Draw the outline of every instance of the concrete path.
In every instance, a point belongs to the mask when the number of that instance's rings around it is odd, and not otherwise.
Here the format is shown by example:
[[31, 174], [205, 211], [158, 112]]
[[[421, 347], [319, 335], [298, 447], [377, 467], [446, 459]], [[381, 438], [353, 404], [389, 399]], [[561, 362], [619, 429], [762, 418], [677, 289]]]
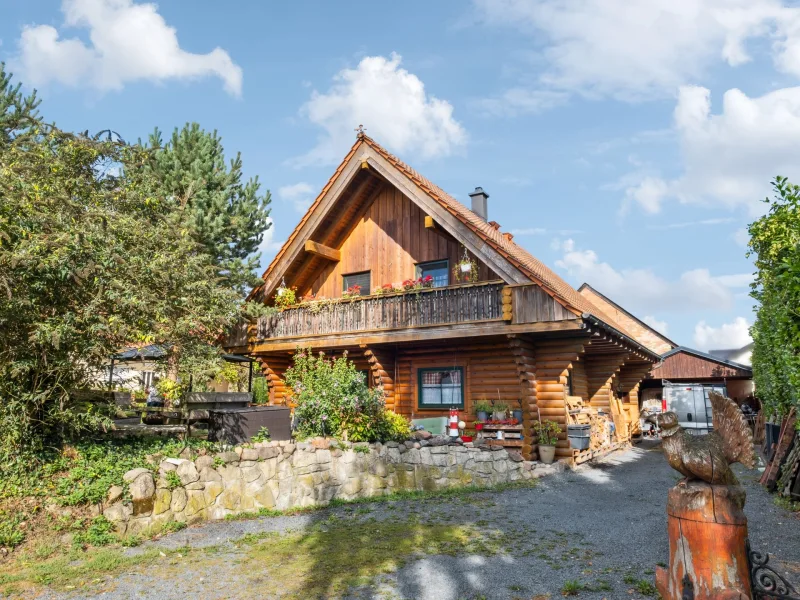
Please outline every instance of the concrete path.
[[[667, 490], [679, 477], [666, 464], [658, 445], [645, 441], [641, 446], [609, 456], [597, 464], [545, 478], [534, 488], [470, 495], [469, 500], [439, 499], [370, 504], [321, 511], [306, 515], [214, 524], [186, 530], [145, 546], [164, 548], [216, 546], [213, 566], [203, 561], [148, 567], [146, 571], [126, 574], [98, 584], [95, 591], [83, 590], [78, 594], [52, 594], [49, 598], [175, 599], [196, 596], [205, 599], [302, 598], [292, 586], [276, 578], [271, 566], [253, 569], [253, 560], [236, 541], [249, 534], [298, 532], [325, 521], [347, 519], [354, 532], [373, 527], [378, 537], [382, 523], [470, 523], [481, 531], [496, 531], [496, 540], [504, 549], [500, 552], [480, 554], [421, 555], [398, 569], [375, 577], [349, 592], [348, 598], [422, 599], [427, 600], [531, 599], [560, 598], [563, 592], [576, 588], [579, 599], [646, 598], [656, 564], [667, 562], [665, 502]], [[755, 481], [759, 473], [739, 469], [738, 474], [748, 492], [747, 507], [752, 545], [783, 560], [782, 569], [798, 583], [800, 558], [800, 518], [776, 506]], [[261, 564], [269, 565], [268, 551]], [[337, 597], [332, 592], [321, 597]]]

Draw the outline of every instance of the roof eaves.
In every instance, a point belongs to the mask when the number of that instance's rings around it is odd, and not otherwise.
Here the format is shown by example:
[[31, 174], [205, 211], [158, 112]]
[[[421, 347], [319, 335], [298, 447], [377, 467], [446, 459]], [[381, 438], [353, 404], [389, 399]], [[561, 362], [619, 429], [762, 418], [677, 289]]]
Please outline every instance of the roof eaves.
[[679, 346], [661, 355], [662, 360], [681, 352], [691, 354], [701, 358], [738, 369], [747, 371], [752, 373], [752, 367], [739, 363], [725, 359], [720, 358], [704, 352], [683, 346]]
[[585, 323], [598, 326], [620, 337], [636, 349], [644, 353], [650, 357], [656, 362], [660, 361], [662, 357], [637, 341], [631, 337], [592, 313], [583, 313], [581, 316]]

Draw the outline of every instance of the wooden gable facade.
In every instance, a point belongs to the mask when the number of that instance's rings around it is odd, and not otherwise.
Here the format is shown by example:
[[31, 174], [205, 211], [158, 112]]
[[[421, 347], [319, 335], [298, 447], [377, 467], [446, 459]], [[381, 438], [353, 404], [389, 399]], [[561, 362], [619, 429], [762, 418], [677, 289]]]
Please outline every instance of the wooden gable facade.
[[[638, 422], [638, 385], [659, 357], [517, 244], [495, 223], [484, 220], [362, 134], [265, 272], [262, 283], [250, 297], [272, 304], [279, 285], [295, 287], [298, 295], [315, 298], [244, 328], [227, 343], [231, 351], [257, 356], [268, 379], [271, 403], [291, 402], [283, 378], [297, 348], [309, 348], [337, 356], [344, 352], [385, 391], [387, 407], [412, 418], [445, 415], [453, 404], [470, 426], [474, 421], [473, 405], [480, 399], [495, 399], [523, 412], [522, 438], [503, 445], [519, 448], [527, 459], [538, 456], [531, 425], [541, 418], [568, 424], [569, 397], [606, 411], [622, 410], [628, 438]], [[417, 277], [419, 265], [436, 261], [447, 263], [447, 273], [434, 288], [407, 292], [371, 293], [377, 288]], [[451, 269], [465, 253], [477, 263], [477, 282], [455, 282]], [[436, 404], [427, 379], [445, 371], [450, 379], [447, 403]], [[341, 298], [350, 275], [360, 275], [370, 286], [361, 297]], [[564, 432], [556, 450], [560, 458], [575, 457]]]

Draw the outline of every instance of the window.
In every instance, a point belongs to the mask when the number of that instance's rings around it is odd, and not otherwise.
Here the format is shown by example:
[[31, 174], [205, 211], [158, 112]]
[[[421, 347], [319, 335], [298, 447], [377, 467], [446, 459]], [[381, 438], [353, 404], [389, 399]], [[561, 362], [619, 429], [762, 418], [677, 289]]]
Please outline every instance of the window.
[[416, 267], [416, 278], [430, 276], [433, 278], [433, 287], [444, 287], [449, 285], [449, 260], [440, 260], [431, 262], [419, 263]]
[[154, 383], [154, 372], [150, 371], [142, 371], [142, 378], [143, 388], [147, 388], [151, 387]]
[[429, 368], [419, 369], [418, 374], [419, 408], [433, 408], [446, 409], [451, 407], [464, 408], [463, 367], [453, 368]]
[[343, 275], [343, 291], [346, 291], [357, 284], [360, 288], [360, 295], [370, 295], [370, 274], [369, 270], [364, 272]]

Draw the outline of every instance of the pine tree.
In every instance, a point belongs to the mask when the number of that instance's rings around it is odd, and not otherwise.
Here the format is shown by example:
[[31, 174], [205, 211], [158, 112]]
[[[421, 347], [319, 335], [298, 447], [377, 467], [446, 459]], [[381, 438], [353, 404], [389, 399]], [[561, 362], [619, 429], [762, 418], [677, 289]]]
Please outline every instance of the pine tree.
[[12, 74], [5, 72], [5, 64], [0, 61], [0, 144], [6, 144], [20, 133], [42, 124], [37, 109], [40, 103], [35, 90], [29, 96], [23, 96], [20, 90], [21, 84], [12, 85]]
[[260, 256], [257, 252], [265, 231], [270, 227], [269, 206], [271, 199], [269, 191], [259, 196], [260, 184], [257, 177], [243, 183], [240, 153], [226, 165], [222, 141], [216, 131], [210, 133], [204, 130], [196, 123], [187, 124], [181, 129], [175, 129], [170, 140], [165, 144], [158, 129], [149, 137], [149, 146], [156, 150], [152, 167], [166, 194], [176, 198], [189, 209], [197, 238], [215, 258], [221, 276], [243, 296], [258, 281], [256, 271]]

